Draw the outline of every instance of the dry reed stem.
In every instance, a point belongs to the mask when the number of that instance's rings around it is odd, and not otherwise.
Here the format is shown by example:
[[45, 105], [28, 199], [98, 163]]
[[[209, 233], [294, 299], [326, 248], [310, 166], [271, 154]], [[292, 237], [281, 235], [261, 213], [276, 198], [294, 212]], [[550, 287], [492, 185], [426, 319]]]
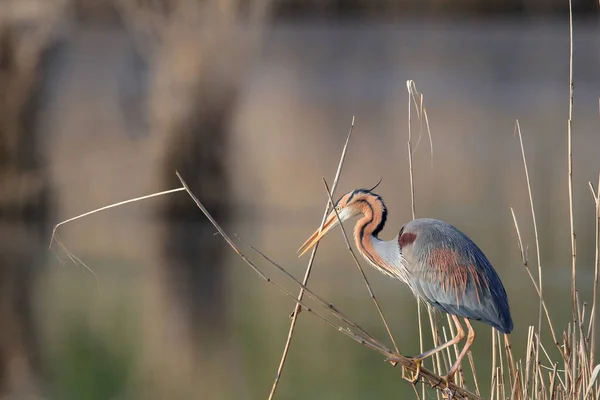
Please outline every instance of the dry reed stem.
[[[424, 119], [426, 123], [430, 146], [431, 165], [433, 166], [433, 145], [428, 116], [424, 106], [423, 95], [419, 93], [413, 80], [409, 80], [406, 82], [408, 94], [408, 139], [407, 144], [408, 152], [409, 174], [411, 201], [411, 212], [413, 221], [416, 217], [415, 191], [414, 184], [413, 161], [413, 153], [418, 145], [422, 136], [422, 123]], [[420, 123], [421, 130], [420, 135], [414, 150], [412, 147], [412, 122], [411, 101], [414, 103]], [[424, 351], [422, 317], [422, 303], [417, 298], [417, 311], [419, 338], [419, 346], [421, 354]], [[434, 346], [437, 346], [439, 342], [437, 325], [432, 315], [433, 312], [430, 306], [426, 304]], [[442, 355], [438, 353], [434, 355], [433, 367], [436, 372], [441, 374], [440, 366], [441, 362], [440, 357]], [[425, 388], [423, 387], [421, 396], [425, 397]], [[419, 99], [417, 103], [417, 95]], [[458, 347], [454, 345], [455, 349]]]
[[[518, 241], [518, 246], [521, 253], [522, 262], [539, 297], [540, 292], [537, 284], [530, 270], [527, 256], [527, 252], [523, 245], [519, 227], [513, 207], [510, 208], [513, 219], [513, 223], [515, 227], [516, 232]], [[558, 347], [559, 351], [561, 351], [560, 347], [560, 343], [558, 341], [545, 301], [543, 301], [542, 304], [555, 345]]]
[[498, 354], [499, 362], [500, 374], [501, 380], [500, 378], [501, 388], [502, 398], [505, 399], [506, 397], [505, 380], [504, 365], [501, 346], [502, 348], [500, 337], [500, 333], [496, 331], [494, 331], [497, 336], [497, 342], [499, 349]]
[[[600, 266], [600, 193], [595, 193], [592, 183], [589, 182], [590, 191], [594, 200], [595, 208], [595, 245], [594, 268], [594, 274], [593, 297], [592, 308], [590, 314], [590, 320], [588, 332], [588, 337], [591, 337], [590, 354], [590, 368], [594, 368], [596, 340], [596, 307], [598, 283], [598, 277]], [[600, 175], [599, 173], [598, 184], [598, 189], [600, 192]]]
[[533, 347], [534, 337], [534, 327], [529, 325], [528, 332], [527, 342], [526, 359], [525, 380], [525, 384], [523, 390], [523, 397], [527, 399], [529, 389], [531, 370], [531, 360], [533, 356], [534, 351]]
[[516, 394], [518, 393], [518, 375], [516, 375], [513, 383], [511, 389], [511, 399], [514, 399]]
[[[269, 400], [272, 400], [274, 396], [286, 361], [297, 320], [301, 308], [298, 302], [295, 306], [292, 316], [287, 338], [277, 371], [275, 379], [268, 397]], [[337, 169], [332, 188], [332, 191], [335, 192], [343, 166], [349, 141], [353, 131], [355, 119], [353, 116], [350, 128], [345, 142]], [[318, 247], [318, 242], [312, 250], [304, 276], [303, 281], [303, 285], [306, 285], [308, 282]], [[331, 206], [333, 207], [333, 201], [329, 198], [326, 203], [324, 214], [319, 228], [319, 232], [322, 230]], [[298, 300], [302, 300], [305, 291], [301, 289], [298, 295]]]
[[[455, 331], [454, 330], [454, 325], [451, 320], [450, 314], [446, 314], [448, 325], [448, 327], [450, 331], [451, 338], [455, 337], [456, 335]], [[458, 357], [460, 353], [458, 346], [452, 346], [454, 350], [456, 359], [458, 359]], [[463, 376], [463, 371], [461, 366], [457, 372], [457, 374], [461, 379], [465, 378]], [[452, 360], [450, 350], [448, 347], [448, 352], [449, 364], [452, 365]], [[445, 331], [445, 327], [443, 327], [444, 331], [444, 339], [447, 343], [448, 339], [446, 338]], [[433, 346], [437, 346], [436, 342]], [[433, 326], [433, 322], [430, 322], [432, 325]], [[460, 380], [459, 380], [459, 382], [464, 382]]]
[[[409, 174], [411, 201], [411, 213], [413, 221], [416, 213], [415, 208], [415, 199], [413, 175], [412, 154], [412, 148], [411, 144], [412, 138], [412, 118], [411, 105], [412, 95], [410, 83], [412, 81], [407, 81], [408, 95], [408, 140], [407, 144], [408, 152]], [[424, 349], [423, 337], [422, 314], [421, 302], [416, 298], [417, 306], [418, 329], [419, 335], [419, 347], [420, 353], [423, 353]], [[425, 397], [425, 388], [422, 386], [422, 396]], [[435, 332], [433, 335], [435, 342]], [[431, 313], [429, 313], [429, 314], [431, 318]]]
[[580, 368], [579, 378], [576, 380], [577, 386], [575, 393], [581, 393], [581, 387], [586, 385], [588, 369], [587, 350], [585, 347], [585, 337], [583, 333], [583, 323], [585, 303], [583, 306], [580, 304], [579, 291], [576, 289], [577, 322], [574, 328], [574, 333], [579, 333], [579, 337], [578, 346], [574, 347], [574, 351], [578, 357]]
[[516, 366], [514, 362], [509, 336], [508, 334], [503, 334], [504, 340], [504, 349], [506, 354], [507, 366], [508, 370], [509, 384], [512, 388], [514, 382], [513, 379], [515, 378], [516, 370]]
[[[366, 285], [368, 292], [374, 303], [386, 330], [390, 338], [395, 349], [396, 353], [399, 353], [398, 347], [392, 334], [388, 324], [385, 318], [381, 308], [369, 283], [367, 278], [354, 252], [351, 247], [350, 242], [343, 226], [338, 212], [335, 206], [333, 209], [335, 213], [339, 223], [340, 229], [342, 233], [346, 246], [352, 257], [354, 262], [361, 274], [361, 276]], [[331, 204], [335, 204], [334, 203], [329, 187], [326, 181], [323, 177], [323, 182], [328, 196]]]
[[414, 220], [416, 216], [415, 198], [414, 181], [413, 172], [412, 149], [412, 127], [411, 129], [412, 121], [411, 102], [413, 94], [410, 84], [413, 81], [408, 81], [407, 84], [409, 94], [408, 105], [408, 140], [407, 144], [408, 150], [409, 174], [410, 189], [411, 199], [411, 209], [412, 219]]
[[[538, 267], [538, 293], [540, 301], [538, 317], [538, 334], [541, 334], [542, 312], [544, 302], [543, 297], [542, 272], [539, 239], [537, 225], [537, 220], [535, 215], [535, 211], [529, 175], [520, 126], [518, 120], [516, 120], [515, 130], [518, 134], [521, 150], [527, 185], [532, 218], [533, 224], [536, 249], [536, 255]], [[536, 365], [539, 365], [539, 348], [536, 348]], [[537, 393], [537, 374], [534, 380], [534, 388]]]
[[[355, 328], [359, 329], [361, 333], [354, 332], [351, 328], [336, 325], [325, 318], [321, 318], [331, 326], [357, 342], [380, 353], [386, 357], [386, 361], [394, 361], [411, 371], [416, 373], [417, 367], [413, 360], [400, 354], [396, 354], [387, 348], [361, 328], [342, 314], [332, 303], [325, 301], [296, 279], [282, 267], [269, 259], [257, 249], [253, 249], [281, 271], [285, 273], [308, 294], [339, 319]], [[289, 292], [269, 278], [260, 270], [256, 264], [246, 257], [215, 220], [195, 195], [191, 191], [180, 175], [176, 173], [182, 184], [192, 199], [213, 225], [226, 242], [245, 263], [266, 282], [271, 284], [315, 315], [319, 315], [302, 301], [299, 300]], [[453, 398], [458, 400], [463, 399], [481, 400], [479, 396], [451, 382], [447, 386], [442, 377], [422, 366], [419, 375], [434, 388], [451, 392]]]
[[550, 379], [550, 383], [549, 394], [550, 398], [552, 398], [556, 381], [556, 378], [558, 375], [557, 371], [558, 373], [557, 366], [558, 368], [558, 363], [554, 363], [554, 365], [552, 373]]
[[497, 364], [496, 345], [496, 336], [493, 329], [491, 330], [492, 336], [492, 363], [490, 387], [490, 395], [492, 400], [493, 400], [494, 396], [494, 387], [495, 373]]
[[[428, 313], [430, 325], [432, 331], [433, 347], [437, 347], [440, 343], [439, 333], [437, 329], [438, 327], [437, 322], [437, 316], [433, 311]], [[441, 373], [442, 369], [442, 363], [443, 353], [437, 353], [433, 356], [435, 356], [437, 371]], [[451, 363], [444, 361], [444, 366], [447, 370], [451, 367]], [[454, 325], [450, 322], [450, 318], [448, 315], [449, 326], [451, 327]]]
[[469, 351], [468, 354], [469, 362], [473, 377], [474, 378], [475, 392], [477, 395], [481, 395], [481, 393], [479, 385], [475, 366], [473, 357], [472, 352]]
[[[568, 183], [569, 205], [570, 230], [571, 248], [572, 259], [571, 266], [572, 273], [571, 280], [572, 316], [574, 322], [576, 319], [576, 301], [575, 297], [576, 285], [576, 239], [574, 227], [573, 198], [573, 170], [572, 147], [572, 123], [574, 96], [573, 69], [573, 27], [572, 4], [572, 0], [569, 0], [569, 106], [567, 130], [568, 152]], [[573, 378], [576, 374], [577, 364], [576, 352], [573, 352], [573, 357], [571, 361], [572, 373]], [[577, 339], [575, 331], [572, 337], [572, 347], [575, 348]], [[571, 394], [574, 391], [575, 381], [571, 387]]]

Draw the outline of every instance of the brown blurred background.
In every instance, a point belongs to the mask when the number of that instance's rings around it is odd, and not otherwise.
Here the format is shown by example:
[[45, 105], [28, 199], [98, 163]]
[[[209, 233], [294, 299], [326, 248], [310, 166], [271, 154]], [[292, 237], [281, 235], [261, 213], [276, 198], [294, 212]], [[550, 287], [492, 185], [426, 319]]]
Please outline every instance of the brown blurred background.
[[[338, 194], [383, 180], [379, 190], [391, 213], [383, 237], [389, 240], [411, 216], [406, 147], [408, 125], [406, 80], [413, 79], [424, 94], [433, 138], [433, 158], [424, 137], [415, 153], [416, 215], [445, 219], [473, 237], [496, 267], [506, 286], [515, 322], [513, 341], [516, 357], [523, 355], [528, 326], [537, 323], [538, 302], [521, 263], [509, 207], [514, 207], [535, 266], [533, 232], [518, 140], [513, 135], [515, 119], [520, 121], [528, 158], [540, 232], [547, 299], [560, 332], [568, 324], [570, 276], [566, 148], [569, 64], [568, 0], [254, 0], [13, 0], [0, 1], [0, 394], [6, 399], [266, 399], [283, 349], [293, 302], [259, 279], [233, 254], [183, 192], [117, 208], [60, 227], [60, 241], [97, 274], [97, 280], [58, 246], [48, 250], [52, 227], [60, 221], [104, 205], [178, 186], [176, 168], [225, 229], [239, 234], [300, 277], [307, 259], [296, 259], [296, 249], [318, 225], [326, 197], [320, 178], [332, 179], [352, 116], [357, 120]], [[378, 355], [350, 341], [307, 313], [302, 315], [276, 399], [332, 399], [403, 398], [413, 391]], [[594, 209], [586, 182], [597, 182], [600, 168], [600, 30], [597, 1], [574, 1], [574, 197], [581, 300], [592, 300]], [[322, 243], [310, 286], [382, 339], [386, 334], [340, 236], [332, 234]], [[366, 269], [403, 354], [417, 353], [416, 303], [406, 286]], [[484, 388], [489, 386], [489, 327], [478, 324], [479, 339], [473, 350]], [[293, 291], [298, 289], [266, 265], [267, 273]], [[419, 122], [413, 114], [413, 135], [420, 134]]]

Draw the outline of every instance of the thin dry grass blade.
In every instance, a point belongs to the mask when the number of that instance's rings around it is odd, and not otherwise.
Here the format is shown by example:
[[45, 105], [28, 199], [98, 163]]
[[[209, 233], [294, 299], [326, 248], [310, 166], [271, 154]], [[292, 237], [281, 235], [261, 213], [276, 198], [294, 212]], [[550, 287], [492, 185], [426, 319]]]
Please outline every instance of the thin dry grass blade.
[[96, 213], [127, 204], [151, 198], [186, 190], [184, 187], [178, 188], [156, 193], [135, 198], [108, 205], [79, 215], [68, 219], [61, 222], [55, 225], [53, 229], [52, 234], [50, 241], [49, 248], [51, 248], [54, 241], [55, 235], [57, 230], [60, 226], [65, 224], [82, 218]]
[[[272, 400], [275, 394], [286, 361], [299, 313], [301, 309], [300, 305], [297, 303], [293, 311], [287, 338], [277, 371], [276, 377], [272, 386], [268, 399]], [[342, 152], [334, 180], [332, 190], [334, 193], [337, 186], [342, 169], [351, 135], [353, 131], [355, 119], [353, 116], [350, 128]], [[317, 243], [312, 250], [304, 276], [303, 281], [303, 285], [307, 285], [319, 244]], [[321, 231], [325, 222], [330, 209], [333, 205], [333, 201], [331, 199], [326, 202], [325, 209], [320, 226], [319, 231]], [[304, 290], [302, 288], [298, 295], [298, 299], [301, 300], [304, 294]]]
[[60, 248], [64, 251], [67, 256], [75, 265], [83, 267], [94, 276], [98, 285], [99, 285], [99, 279], [93, 269], [67, 249], [67, 248], [60, 239], [57, 233], [59, 227], [66, 224], [99, 212], [114, 208], [131, 203], [169, 194], [185, 190], [184, 186], [179, 188], [173, 189], [122, 201], [98, 208], [84, 213], [60, 222], [53, 227], [51, 238], [50, 237], [49, 249], [52, 249], [54, 243], [58, 244]]
[[[373, 301], [388, 334], [397, 353], [399, 353], [398, 348], [382, 310], [380, 306], [365, 274], [354, 252], [351, 247], [350, 242], [346, 233], [339, 215], [336, 209], [334, 207], [334, 211], [338, 220], [341, 231], [347, 248], [351, 255], [353, 259], [355, 264], [360, 272], [369, 294]], [[323, 177], [323, 182], [328, 196], [332, 205], [334, 203], [329, 187], [326, 181]]]

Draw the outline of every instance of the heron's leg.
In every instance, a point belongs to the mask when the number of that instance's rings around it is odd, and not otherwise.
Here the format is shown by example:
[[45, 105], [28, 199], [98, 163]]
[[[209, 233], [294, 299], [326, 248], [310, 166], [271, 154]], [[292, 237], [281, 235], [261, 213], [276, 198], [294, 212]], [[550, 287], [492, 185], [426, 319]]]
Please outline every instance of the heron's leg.
[[466, 355], [472, 345], [474, 341], [476, 336], [475, 332], [468, 319], [465, 318], [465, 322], [467, 326], [468, 330], [467, 340], [465, 345], [454, 364], [451, 368], [447, 375], [447, 379], [452, 379], [460, 366], [463, 359]]
[[[457, 332], [456, 336], [447, 342], [440, 345], [432, 349], [418, 355], [414, 357], [406, 357], [414, 360], [417, 367], [416, 371], [413, 375], [410, 380], [410, 381], [415, 384], [419, 377], [421, 365], [423, 360], [445, 349], [450, 346], [454, 345], [460, 342], [465, 337], [465, 333], [461, 324], [457, 316], [453, 315], [452, 314], [452, 318], [457, 328]], [[398, 361], [398, 359], [390, 358], [386, 361]]]
[[422, 360], [431, 356], [451, 346], [460, 342], [465, 337], [465, 333], [461, 324], [457, 316], [453, 315], [452, 314], [452, 318], [457, 328], [457, 332], [456, 336], [447, 342], [441, 344], [436, 347], [421, 354], [411, 358]]

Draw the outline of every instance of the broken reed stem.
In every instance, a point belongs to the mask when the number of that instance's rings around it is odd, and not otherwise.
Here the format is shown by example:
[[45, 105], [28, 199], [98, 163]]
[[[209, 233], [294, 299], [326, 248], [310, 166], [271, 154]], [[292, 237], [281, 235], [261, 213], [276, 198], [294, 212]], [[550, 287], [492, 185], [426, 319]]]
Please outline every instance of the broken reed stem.
[[[298, 302], [295, 306], [292, 316], [287, 338], [277, 371], [276, 376], [269, 395], [268, 399], [272, 400], [274, 396], [286, 361], [297, 320], [301, 307]], [[353, 131], [355, 119], [353, 116], [350, 128], [345, 142], [337, 169], [332, 188], [332, 191], [335, 192], [343, 166], [349, 141]], [[318, 242], [312, 250], [304, 276], [303, 281], [303, 285], [307, 285], [318, 248]], [[328, 199], [326, 203], [324, 214], [320, 225], [319, 232], [322, 230], [330, 209], [334, 203]], [[298, 300], [302, 300], [305, 291], [301, 288], [298, 296]]]
[[[571, 291], [572, 303], [572, 317], [575, 324], [577, 318], [575, 293], [576, 289], [576, 239], [574, 227], [573, 198], [573, 177], [572, 142], [572, 123], [574, 96], [573, 71], [573, 27], [572, 0], [569, 0], [569, 108], [567, 129], [568, 151], [568, 182], [569, 204], [570, 230], [572, 261]], [[573, 355], [571, 363], [573, 379], [576, 375], [577, 362], [576, 351], [575, 352], [577, 338], [576, 330], [574, 330], [572, 339]], [[575, 382], [573, 382], [572, 393], [573, 393]]]
[[[359, 330], [359, 334], [350, 328], [337, 325], [327, 319], [306, 305], [303, 300], [299, 300], [291, 293], [262, 273], [258, 267], [240, 251], [238, 247], [224, 231], [195, 195], [191, 191], [178, 172], [176, 174], [188, 194], [217, 230], [218, 232], [239, 257], [257, 273], [262, 279], [271, 284], [296, 302], [302, 305], [305, 309], [348, 337], [369, 348], [378, 352], [386, 357], [386, 361], [399, 363], [412, 372], [416, 372], [417, 367], [413, 360], [388, 349], [359, 326], [344, 315], [334, 306], [317, 295], [295, 278], [282, 267], [269, 259], [264, 254], [253, 248], [260, 255], [289, 277], [297, 284], [312, 298], [318, 302], [336, 317], [353, 328]], [[441, 376], [421, 366], [419, 375], [432, 386], [441, 390], [451, 390], [454, 399], [482, 400], [479, 396], [451, 382], [447, 386]]]
[[[398, 348], [385, 317], [372, 289], [366, 276], [354, 252], [351, 247], [350, 242], [343, 226], [337, 209], [333, 207], [337, 219], [346, 245], [348, 250], [353, 258], [354, 262], [361, 274], [362, 278], [365, 283], [370, 296], [374, 303], [382, 321], [395, 349], [396, 353], [400, 353], [399, 352]], [[333, 198], [328, 185], [324, 177], [323, 182], [328, 196], [331, 204], [334, 204]]]

